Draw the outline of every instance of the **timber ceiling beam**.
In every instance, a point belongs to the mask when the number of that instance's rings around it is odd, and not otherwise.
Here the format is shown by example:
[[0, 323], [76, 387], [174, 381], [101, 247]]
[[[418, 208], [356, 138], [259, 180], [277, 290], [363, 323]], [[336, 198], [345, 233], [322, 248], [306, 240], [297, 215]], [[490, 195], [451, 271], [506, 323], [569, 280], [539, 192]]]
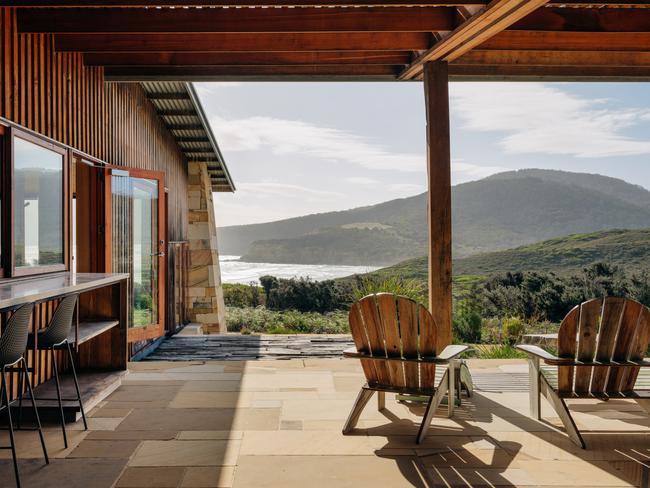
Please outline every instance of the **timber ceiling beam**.
[[89, 66], [208, 66], [229, 65], [233, 66], [260, 65], [293, 65], [297, 64], [318, 65], [342, 64], [389, 65], [408, 65], [411, 59], [411, 52], [389, 51], [315, 51], [310, 52], [275, 52], [267, 53], [261, 52], [223, 53], [84, 53], [84, 63]]
[[529, 66], [571, 66], [575, 67], [590, 66], [633, 67], [641, 66], [650, 67], [650, 52], [614, 51], [550, 51], [546, 50], [526, 51], [507, 50], [501, 51], [476, 49], [455, 60], [454, 64], [462, 65], [506, 65]]
[[424, 63], [437, 60], [452, 61], [461, 56], [488, 39], [512, 25], [545, 4], [549, 0], [494, 0], [484, 9], [473, 15], [467, 20], [424, 53], [417, 57], [415, 61], [400, 74], [399, 79], [404, 80], [413, 79], [422, 73]]
[[510, 49], [518, 50], [588, 51], [596, 48], [600, 51], [639, 51], [650, 46], [650, 32], [578, 32], [556, 31], [532, 31], [508, 30], [498, 34], [480, 45], [477, 49], [504, 50]]
[[161, 81], [165, 80], [184, 81], [210, 81], [217, 80], [224, 81], [245, 79], [252, 81], [258, 80], [267, 81], [273, 80], [290, 81], [315, 81], [336, 79], [353, 81], [358, 80], [394, 80], [400, 70], [400, 66], [392, 66], [372, 65], [368, 66], [348, 65], [334, 65], [330, 66], [226, 66], [192, 67], [105, 67], [105, 77], [107, 81]]
[[288, 33], [280, 35], [267, 33], [251, 34], [247, 33], [187, 34], [142, 34], [137, 36], [126, 34], [60, 34], [55, 36], [55, 49], [59, 51], [82, 52], [155, 52], [159, 53], [190, 52], [271, 52], [332, 51], [343, 50], [366, 51], [385, 51], [389, 50], [410, 51], [429, 49], [434, 37], [429, 33], [395, 32], [377, 33]]
[[604, 81], [650, 81], [650, 66], [630, 67], [623, 68], [616, 66], [531, 66], [507, 65], [462, 65], [450, 64], [449, 69], [450, 81], [593, 81], [597, 82]]
[[511, 26], [511, 30], [556, 31], [619, 32], [650, 32], [650, 9], [608, 8], [594, 9], [572, 8], [544, 8], [539, 9], [522, 19], [516, 22]]
[[361, 8], [290, 8], [268, 9], [125, 9], [18, 9], [18, 27], [20, 32], [31, 33], [174, 33], [198, 33], [243, 32], [255, 33], [272, 32], [416, 32], [449, 31], [455, 27], [455, 9], [446, 7], [415, 7]]
[[[358, 7], [418, 6], [423, 7], [447, 6], [454, 7], [487, 5], [489, 0], [379, 0], [375, 1], [367, 0], [206, 0], [202, 1], [194, 0], [157, 0], [153, 1], [133, 0], [93, 0], [89, 1], [75, 0], [1, 0], [0, 6], [39, 8], [140, 8], [163, 7], [274, 7], [282, 6], [289, 7], [333, 7], [337, 6]], [[576, 0], [550, 0], [548, 6], [569, 6], [596, 7], [621, 6], [643, 8], [650, 7], [648, 0], [602, 0], [598, 1]]]

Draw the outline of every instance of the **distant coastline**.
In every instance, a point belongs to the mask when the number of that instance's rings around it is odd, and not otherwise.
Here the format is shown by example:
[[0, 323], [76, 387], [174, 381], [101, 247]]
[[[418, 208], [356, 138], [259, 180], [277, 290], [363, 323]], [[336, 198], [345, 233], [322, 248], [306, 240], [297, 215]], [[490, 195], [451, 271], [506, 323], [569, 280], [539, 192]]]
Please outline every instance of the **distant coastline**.
[[223, 283], [240, 283], [247, 284], [251, 282], [258, 282], [259, 277], [265, 275], [272, 275], [280, 278], [307, 277], [316, 280], [332, 279], [351, 275], [367, 273], [379, 269], [379, 267], [367, 266], [323, 265], [282, 264], [270, 263], [252, 263], [240, 261], [240, 256], [228, 255], [221, 255], [220, 260], [221, 274]]

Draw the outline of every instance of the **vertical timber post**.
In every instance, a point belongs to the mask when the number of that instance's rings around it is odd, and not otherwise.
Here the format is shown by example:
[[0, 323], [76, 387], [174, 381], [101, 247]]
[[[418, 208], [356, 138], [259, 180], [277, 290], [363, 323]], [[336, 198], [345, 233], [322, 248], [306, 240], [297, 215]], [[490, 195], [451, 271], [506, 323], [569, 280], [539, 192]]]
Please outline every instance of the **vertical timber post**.
[[427, 132], [428, 210], [428, 264], [429, 308], [438, 327], [437, 340], [437, 353], [452, 342], [452, 322], [451, 225], [451, 174], [448, 68], [447, 62], [437, 61], [424, 63], [424, 83], [427, 125]]

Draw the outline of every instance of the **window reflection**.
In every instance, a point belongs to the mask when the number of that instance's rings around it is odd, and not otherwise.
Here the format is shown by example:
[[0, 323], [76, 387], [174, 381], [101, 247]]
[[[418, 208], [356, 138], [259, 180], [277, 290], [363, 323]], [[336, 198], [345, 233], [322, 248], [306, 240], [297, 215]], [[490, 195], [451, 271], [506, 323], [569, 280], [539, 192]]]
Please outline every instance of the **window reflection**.
[[64, 264], [63, 239], [63, 174], [64, 162], [61, 154], [16, 137], [14, 141], [14, 189], [13, 193], [14, 239], [14, 255], [16, 267], [31, 267]]

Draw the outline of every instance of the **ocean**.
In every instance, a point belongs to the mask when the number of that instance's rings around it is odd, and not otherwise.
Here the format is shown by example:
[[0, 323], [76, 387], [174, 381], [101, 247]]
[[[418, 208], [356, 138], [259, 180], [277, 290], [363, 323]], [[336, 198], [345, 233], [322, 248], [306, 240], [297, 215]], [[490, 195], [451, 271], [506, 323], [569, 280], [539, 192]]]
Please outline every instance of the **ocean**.
[[272, 275], [279, 278], [306, 277], [316, 280], [323, 280], [343, 277], [359, 273], [366, 273], [378, 269], [378, 267], [366, 266], [322, 265], [288, 264], [264, 263], [252, 263], [239, 261], [240, 256], [220, 256], [221, 275], [223, 283], [241, 283], [246, 284], [253, 282], [259, 285], [259, 277], [266, 275]]

